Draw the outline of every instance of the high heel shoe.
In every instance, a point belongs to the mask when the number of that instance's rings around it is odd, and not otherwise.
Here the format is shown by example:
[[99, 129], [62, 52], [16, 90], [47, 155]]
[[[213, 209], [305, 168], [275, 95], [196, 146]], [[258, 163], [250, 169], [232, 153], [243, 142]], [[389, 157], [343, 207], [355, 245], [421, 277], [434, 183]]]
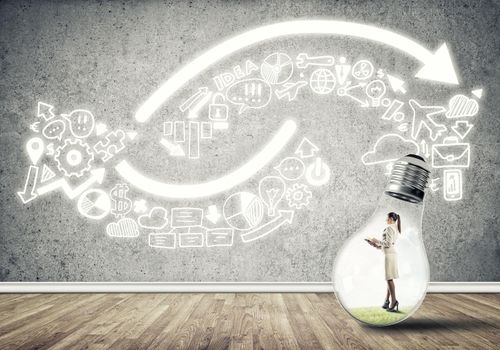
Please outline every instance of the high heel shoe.
[[386, 311], [391, 312], [398, 312], [399, 310], [399, 301], [396, 300], [395, 304], [391, 307], [386, 310]]
[[388, 299], [386, 300], [385, 301], [382, 307], [384, 309], [388, 309], [389, 307], [389, 305], [390, 303]]

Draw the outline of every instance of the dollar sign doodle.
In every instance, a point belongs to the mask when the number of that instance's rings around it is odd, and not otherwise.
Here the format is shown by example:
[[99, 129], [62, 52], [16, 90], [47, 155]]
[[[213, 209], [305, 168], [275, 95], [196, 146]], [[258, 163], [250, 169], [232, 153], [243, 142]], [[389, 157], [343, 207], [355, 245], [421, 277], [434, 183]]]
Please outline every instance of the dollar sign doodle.
[[127, 192], [129, 191], [129, 187], [125, 184], [120, 183], [116, 184], [110, 192], [113, 202], [113, 207], [110, 212], [118, 218], [123, 217], [131, 210], [132, 202], [127, 196]]

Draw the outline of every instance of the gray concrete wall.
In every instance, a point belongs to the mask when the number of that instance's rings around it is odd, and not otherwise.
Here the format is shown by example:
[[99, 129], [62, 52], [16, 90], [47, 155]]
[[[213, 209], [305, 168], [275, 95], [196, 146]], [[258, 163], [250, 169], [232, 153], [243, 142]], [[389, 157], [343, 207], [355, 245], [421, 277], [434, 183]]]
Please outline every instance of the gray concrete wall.
[[[387, 180], [384, 166], [364, 166], [360, 159], [383, 133], [394, 132], [397, 125], [380, 120], [381, 109], [360, 108], [350, 100], [304, 93], [290, 103], [274, 102], [264, 109], [232, 114], [230, 129], [215, 139], [202, 145], [203, 157], [196, 161], [176, 160], [167, 156], [157, 142], [163, 121], [180, 117], [177, 106], [200, 86], [211, 84], [211, 77], [249, 59], [260, 63], [270, 52], [283, 51], [294, 57], [300, 52], [346, 57], [351, 63], [365, 57], [377, 66], [404, 78], [410, 96], [424, 103], [446, 105], [452, 96], [459, 93], [470, 96], [473, 88], [484, 87], [477, 115], [467, 119], [475, 126], [465, 140], [471, 146], [471, 166], [463, 171], [463, 199], [455, 202], [444, 201], [442, 190], [427, 195], [423, 224], [423, 235], [430, 263], [432, 281], [500, 281], [499, 215], [499, 59], [499, 5], [493, 1], [310, 1], [220, 2], [216, 1], [124, 3], [120, 2], [38, 1], [31, 2], [3, 1], [0, 5], [0, 54], [1, 168], [0, 281], [329, 281], [333, 260], [343, 241], [365, 222], [375, 208]], [[107, 177], [101, 186], [109, 191], [120, 179], [112, 167], [121, 159], [126, 159], [145, 172], [169, 182], [196, 182], [220, 176], [254, 154], [288, 116], [299, 123], [299, 136], [305, 136], [318, 145], [322, 156], [332, 168], [332, 178], [326, 186], [314, 189], [309, 209], [297, 211], [292, 225], [284, 226], [264, 238], [245, 244], [236, 235], [233, 247], [159, 249], [149, 248], [147, 232], [134, 239], [118, 239], [106, 236], [105, 228], [112, 218], [92, 222], [78, 214], [76, 199], [71, 201], [60, 191], [54, 191], [23, 205], [15, 192], [22, 190], [30, 163], [24, 145], [33, 134], [28, 126], [35, 121], [38, 100], [53, 104], [57, 115], [81, 108], [88, 109], [111, 129], [135, 130], [140, 134], [119, 156], [105, 164]], [[443, 41], [449, 44], [462, 85], [456, 87], [413, 79], [421, 63], [398, 50], [364, 40], [341, 37], [294, 37], [269, 41], [239, 52], [218, 63], [189, 83], [181, 92], [158, 111], [149, 123], [138, 125], [133, 118], [136, 110], [167, 78], [200, 53], [236, 33], [265, 24], [296, 18], [339, 19], [377, 25], [408, 36], [434, 51]], [[238, 190], [256, 191], [261, 176], [274, 172], [270, 166], [236, 189], [204, 200], [165, 201], [131, 189], [130, 197], [147, 199], [148, 205], [207, 207], [211, 204], [221, 205], [229, 194]], [[292, 155], [299, 138], [283, 153]], [[439, 169], [434, 177], [443, 177]], [[52, 164], [49, 156], [42, 160]]]

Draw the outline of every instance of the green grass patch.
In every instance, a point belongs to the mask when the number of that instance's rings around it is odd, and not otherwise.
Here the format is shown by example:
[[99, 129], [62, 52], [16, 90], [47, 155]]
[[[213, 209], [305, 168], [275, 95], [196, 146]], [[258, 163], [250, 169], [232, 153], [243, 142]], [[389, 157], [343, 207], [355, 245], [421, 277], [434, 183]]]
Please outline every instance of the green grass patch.
[[350, 313], [356, 318], [364, 322], [374, 325], [382, 326], [392, 324], [397, 322], [403, 319], [407, 316], [407, 312], [403, 309], [401, 309], [397, 312], [388, 312], [380, 307], [368, 307], [364, 308], [355, 308], [350, 310]]

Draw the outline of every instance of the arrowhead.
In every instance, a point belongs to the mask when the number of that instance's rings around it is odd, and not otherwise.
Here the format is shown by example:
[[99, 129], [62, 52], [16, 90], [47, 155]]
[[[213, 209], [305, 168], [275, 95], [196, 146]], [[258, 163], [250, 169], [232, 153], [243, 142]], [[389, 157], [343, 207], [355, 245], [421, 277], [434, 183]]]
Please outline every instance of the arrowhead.
[[51, 105], [47, 104], [43, 102], [38, 102], [38, 110], [37, 115], [39, 118], [43, 118], [46, 122], [54, 117], [54, 113], [52, 111], [54, 107]]
[[319, 151], [319, 148], [311, 142], [308, 138], [304, 137], [294, 153], [300, 156], [300, 158], [306, 158], [313, 157], [315, 153], [315, 152]]
[[104, 178], [105, 172], [105, 168], [97, 168], [99, 169], [92, 170], [91, 173], [95, 180], [100, 184], [101, 184]]
[[418, 71], [415, 77], [422, 79], [457, 85], [459, 84], [457, 75], [456, 74], [451, 57], [446, 44], [443, 44], [425, 63], [423, 67]]
[[172, 155], [170, 156], [185, 156], [185, 153], [181, 145], [176, 145], [172, 150], [170, 154]]
[[207, 214], [206, 217], [211, 223], [216, 224], [218, 221], [221, 215], [219, 214]]
[[473, 124], [468, 123], [468, 121], [457, 121], [454, 126], [451, 127], [454, 132], [462, 139], [464, 139], [471, 130], [473, 128]]
[[294, 211], [292, 210], [280, 210], [278, 211], [280, 216], [281, 217], [285, 219], [284, 222], [291, 224], [293, 220], [294, 215]]
[[474, 89], [476, 90], [472, 90], [472, 94], [478, 98], [479, 99], [481, 99], [483, 93], [483, 89]]
[[387, 78], [391, 87], [394, 92], [400, 91], [403, 92], [404, 88], [403, 90], [404, 81], [400, 79], [389, 74], [387, 74]]
[[105, 133], [108, 130], [106, 125], [102, 123], [97, 123], [95, 128], [96, 132], [97, 133], [95, 134], [99, 136]]
[[31, 201], [37, 197], [37, 195], [33, 193], [31, 193], [17, 192], [17, 193], [23, 202], [23, 204], [25, 204]]
[[136, 132], [127, 132], [127, 136], [128, 136], [130, 140], [134, 140], [138, 133]]
[[208, 209], [208, 213], [205, 217], [211, 222], [214, 224], [216, 224], [221, 216], [218, 212], [216, 205], [210, 205]]

